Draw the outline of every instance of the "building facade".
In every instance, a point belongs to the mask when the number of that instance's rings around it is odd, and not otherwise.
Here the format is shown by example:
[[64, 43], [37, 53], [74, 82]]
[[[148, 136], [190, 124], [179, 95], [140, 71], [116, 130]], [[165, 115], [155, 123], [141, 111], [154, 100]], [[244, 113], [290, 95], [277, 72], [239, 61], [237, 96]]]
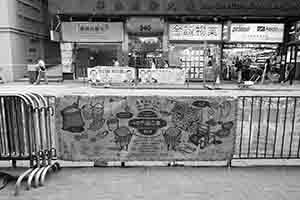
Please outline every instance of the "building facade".
[[44, 59], [49, 63], [57, 64], [58, 62], [54, 52], [59, 55], [58, 49], [56, 48], [54, 43], [50, 41], [49, 34], [49, 29], [50, 29], [48, 17], [48, 0], [0, 0], [0, 41], [1, 45], [0, 50], [1, 50], [0, 59], [0, 72], [2, 79], [6, 82], [15, 80], [24, 77], [27, 71], [27, 65], [35, 62], [40, 57]]
[[248, 64], [254, 66], [263, 65], [267, 59], [272, 59], [274, 65], [278, 66], [279, 71], [288, 67], [287, 63], [292, 63], [296, 66], [300, 61], [295, 47], [289, 49], [289, 38], [290, 30], [300, 18], [300, 1], [290, 0], [232, 0], [228, 1], [218, 0], [84, 0], [49, 0], [49, 9], [54, 17], [59, 17], [60, 25], [60, 40], [62, 64], [64, 74], [72, 74], [76, 77], [86, 76], [87, 67], [112, 65], [113, 58], [117, 58], [122, 65], [138, 68], [149, 68], [153, 60], [157, 66], [162, 67], [167, 63], [171, 67], [184, 67], [191, 70], [191, 80], [214, 80], [216, 73], [221, 74], [223, 79], [231, 80], [236, 74], [233, 69], [235, 60], [242, 57], [245, 62], [252, 61]]

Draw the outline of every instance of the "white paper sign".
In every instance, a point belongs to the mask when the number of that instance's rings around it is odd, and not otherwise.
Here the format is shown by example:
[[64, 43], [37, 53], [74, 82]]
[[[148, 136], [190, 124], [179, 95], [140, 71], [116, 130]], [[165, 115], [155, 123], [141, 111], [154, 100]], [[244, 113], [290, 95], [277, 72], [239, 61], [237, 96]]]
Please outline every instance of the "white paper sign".
[[222, 38], [222, 25], [220, 24], [170, 24], [169, 27], [169, 39], [172, 40], [191, 40], [196, 41], [194, 40], [205, 41], [214, 41], [221, 40]]
[[284, 32], [284, 24], [231, 24], [230, 35], [230, 41], [233, 42], [254, 42], [273, 43], [281, 43], [283, 42]]
[[98, 67], [88, 68], [88, 79], [90, 82], [95, 84], [100, 83], [131, 83], [134, 79], [135, 81], [135, 70], [134, 68], [126, 67], [121, 67], [103, 66], [96, 66]]
[[139, 69], [139, 78], [141, 83], [145, 83], [147, 84], [152, 83], [156, 83], [175, 84], [184, 84], [185, 82], [185, 70], [183, 69]]

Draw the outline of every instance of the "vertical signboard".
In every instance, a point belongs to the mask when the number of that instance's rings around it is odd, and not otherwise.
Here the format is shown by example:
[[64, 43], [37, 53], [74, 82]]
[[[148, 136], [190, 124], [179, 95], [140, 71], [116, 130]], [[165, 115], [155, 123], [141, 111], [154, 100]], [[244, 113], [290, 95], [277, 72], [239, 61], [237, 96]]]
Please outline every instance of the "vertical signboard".
[[63, 73], [73, 73], [73, 65], [72, 67], [73, 59], [73, 48], [74, 44], [72, 43], [60, 43], [61, 53], [61, 62], [63, 69]]

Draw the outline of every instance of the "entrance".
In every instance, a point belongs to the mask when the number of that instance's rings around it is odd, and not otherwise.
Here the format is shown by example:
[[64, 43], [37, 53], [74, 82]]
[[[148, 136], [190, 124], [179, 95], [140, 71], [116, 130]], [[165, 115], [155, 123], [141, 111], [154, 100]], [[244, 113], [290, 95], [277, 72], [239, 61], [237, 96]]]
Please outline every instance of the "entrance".
[[137, 68], [151, 68], [150, 64], [152, 59], [154, 59], [156, 64], [156, 68], [161, 68], [163, 67], [162, 54], [162, 36], [139, 36], [131, 35], [133, 36], [129, 36], [129, 66]]
[[113, 64], [112, 62], [113, 58], [117, 58], [119, 61], [121, 57], [122, 49], [121, 44], [118, 43], [114, 44], [98, 44], [92, 43], [90, 44], [78, 44], [76, 48], [75, 55], [75, 74], [76, 78], [83, 77], [87, 77], [87, 68], [89, 68], [97, 66], [112, 66]]

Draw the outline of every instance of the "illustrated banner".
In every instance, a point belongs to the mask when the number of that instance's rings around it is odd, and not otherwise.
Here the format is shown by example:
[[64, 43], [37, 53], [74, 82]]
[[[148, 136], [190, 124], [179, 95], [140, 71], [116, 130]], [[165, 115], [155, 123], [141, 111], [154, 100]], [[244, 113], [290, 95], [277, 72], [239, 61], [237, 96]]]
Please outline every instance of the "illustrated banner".
[[185, 70], [183, 69], [139, 69], [139, 78], [141, 83], [156, 83], [175, 84], [184, 84], [185, 82]]
[[90, 82], [95, 84], [100, 83], [132, 83], [135, 78], [135, 70], [134, 68], [126, 67], [121, 67], [103, 66], [99, 66], [92, 68], [88, 68], [88, 79]]
[[230, 97], [178, 97], [156, 96], [65, 96], [57, 98], [56, 107], [56, 125], [58, 137], [59, 154], [59, 158], [64, 160], [81, 161], [94, 161], [98, 160], [107, 161], [163, 161], [174, 160], [193, 161], [216, 160], [225, 160], [231, 158], [233, 154], [236, 126], [237, 99]]

